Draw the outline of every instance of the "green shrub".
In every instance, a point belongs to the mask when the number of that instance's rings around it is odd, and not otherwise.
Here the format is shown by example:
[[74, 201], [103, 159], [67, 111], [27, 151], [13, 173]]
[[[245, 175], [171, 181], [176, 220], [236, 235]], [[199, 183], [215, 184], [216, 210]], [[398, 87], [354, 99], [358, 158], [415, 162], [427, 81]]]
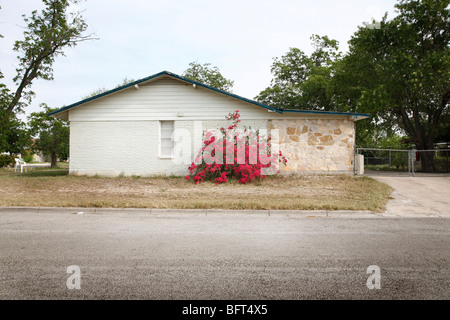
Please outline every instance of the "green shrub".
[[15, 163], [15, 158], [13, 156], [7, 155], [0, 155], [0, 168], [5, 167], [9, 165], [14, 165]]
[[393, 156], [392, 163], [396, 168], [397, 169], [404, 169], [408, 167], [408, 160], [407, 158], [404, 154], [396, 153]]
[[31, 151], [27, 150], [24, 150], [22, 153], [22, 159], [27, 163], [32, 162], [34, 159], [34, 155]]

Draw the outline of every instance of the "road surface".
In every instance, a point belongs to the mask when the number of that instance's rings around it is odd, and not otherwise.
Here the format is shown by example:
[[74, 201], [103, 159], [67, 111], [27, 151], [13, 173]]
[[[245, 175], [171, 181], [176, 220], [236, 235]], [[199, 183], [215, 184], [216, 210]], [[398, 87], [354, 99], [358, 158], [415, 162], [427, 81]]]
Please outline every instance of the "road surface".
[[450, 219], [438, 217], [385, 217], [377, 215], [350, 215], [290, 214], [226, 213], [218, 212], [208, 215], [192, 212], [149, 213], [140, 211], [86, 212], [78, 214], [74, 211], [58, 209], [35, 211], [2, 209], [0, 213], [0, 299], [96, 299], [201, 300], [347, 299], [450, 299]]

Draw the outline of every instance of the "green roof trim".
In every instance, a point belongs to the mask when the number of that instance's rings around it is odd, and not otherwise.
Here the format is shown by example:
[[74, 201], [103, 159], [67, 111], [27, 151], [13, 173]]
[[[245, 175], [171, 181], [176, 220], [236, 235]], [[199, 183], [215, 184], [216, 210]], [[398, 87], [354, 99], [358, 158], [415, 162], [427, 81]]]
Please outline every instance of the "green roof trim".
[[248, 99], [238, 95], [218, 89], [201, 83], [172, 73], [165, 71], [167, 74], [171, 76], [180, 80], [184, 81], [215, 91], [240, 100], [246, 102], [253, 104], [278, 113], [282, 114], [282, 110], [272, 107], [266, 105], [253, 100]]
[[346, 112], [323, 111], [292, 109], [284, 109], [272, 107], [250, 99], [245, 98], [235, 94], [221, 90], [187, 78], [178, 75], [167, 71], [163, 71], [153, 75], [127, 84], [91, 97], [82, 100], [68, 106], [63, 107], [48, 114], [50, 115], [54, 115], [68, 110], [78, 106], [106, 96], [148, 81], [156, 79], [160, 77], [167, 76], [211, 90], [216, 92], [263, 108], [280, 114], [289, 113], [321, 114], [354, 116], [352, 118], [364, 117], [362, 118], [370, 117], [370, 114], [366, 114]]
[[296, 113], [315, 114], [336, 115], [340, 115], [353, 116], [354, 118], [363, 117], [370, 117], [370, 114], [361, 113], [347, 112], [329, 111], [315, 110], [311, 110], [291, 109], [279, 109], [282, 110], [284, 114], [285, 113]]

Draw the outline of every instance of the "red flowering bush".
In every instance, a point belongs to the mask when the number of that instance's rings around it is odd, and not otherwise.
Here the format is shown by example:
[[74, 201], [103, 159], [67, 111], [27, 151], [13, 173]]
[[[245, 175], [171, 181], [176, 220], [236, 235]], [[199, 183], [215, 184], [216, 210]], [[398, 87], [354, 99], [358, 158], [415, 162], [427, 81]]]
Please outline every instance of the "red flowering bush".
[[263, 179], [268, 174], [279, 173], [277, 167], [278, 163], [286, 164], [287, 161], [280, 151], [274, 155], [271, 154], [272, 149], [271, 136], [267, 137], [260, 134], [260, 130], [251, 130], [250, 128], [238, 129], [238, 123], [240, 123], [240, 115], [238, 109], [233, 113], [231, 113], [225, 118], [232, 123], [226, 128], [221, 128], [219, 131], [215, 130], [206, 131], [204, 134], [203, 146], [189, 168], [189, 174], [185, 177], [187, 180], [191, 179], [197, 184], [203, 181], [213, 181], [217, 184], [224, 183], [231, 179], [235, 179], [240, 183], [244, 184], [255, 179]]

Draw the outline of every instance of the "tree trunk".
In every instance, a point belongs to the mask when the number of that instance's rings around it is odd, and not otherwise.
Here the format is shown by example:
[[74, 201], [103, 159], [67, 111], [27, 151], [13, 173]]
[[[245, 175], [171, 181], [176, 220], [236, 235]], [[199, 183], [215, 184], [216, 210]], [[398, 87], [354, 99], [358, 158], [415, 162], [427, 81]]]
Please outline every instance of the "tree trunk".
[[421, 163], [422, 170], [425, 172], [434, 172], [434, 152], [428, 151], [426, 152], [419, 152]]
[[56, 152], [53, 152], [51, 155], [51, 168], [53, 168], [57, 167], [57, 156]]
[[[434, 172], [434, 152], [430, 151], [419, 151], [419, 155], [421, 163], [421, 170], [424, 172]], [[428, 140], [423, 143], [416, 144], [417, 150], [433, 150], [434, 144], [432, 138], [434, 137], [430, 136], [429, 135]]]
[[[411, 120], [405, 109], [401, 109], [400, 115], [402, 120], [403, 127], [407, 134], [416, 145], [417, 150], [434, 150], [434, 131], [437, 127], [439, 123], [439, 118], [432, 114], [428, 116], [432, 119], [437, 119], [434, 121], [428, 121], [428, 127], [424, 127], [419, 118], [419, 113], [414, 111], [413, 118], [414, 122], [411, 122]], [[434, 153], [430, 151], [423, 151], [419, 153], [421, 163], [421, 167], [422, 171], [427, 172], [434, 172]]]

